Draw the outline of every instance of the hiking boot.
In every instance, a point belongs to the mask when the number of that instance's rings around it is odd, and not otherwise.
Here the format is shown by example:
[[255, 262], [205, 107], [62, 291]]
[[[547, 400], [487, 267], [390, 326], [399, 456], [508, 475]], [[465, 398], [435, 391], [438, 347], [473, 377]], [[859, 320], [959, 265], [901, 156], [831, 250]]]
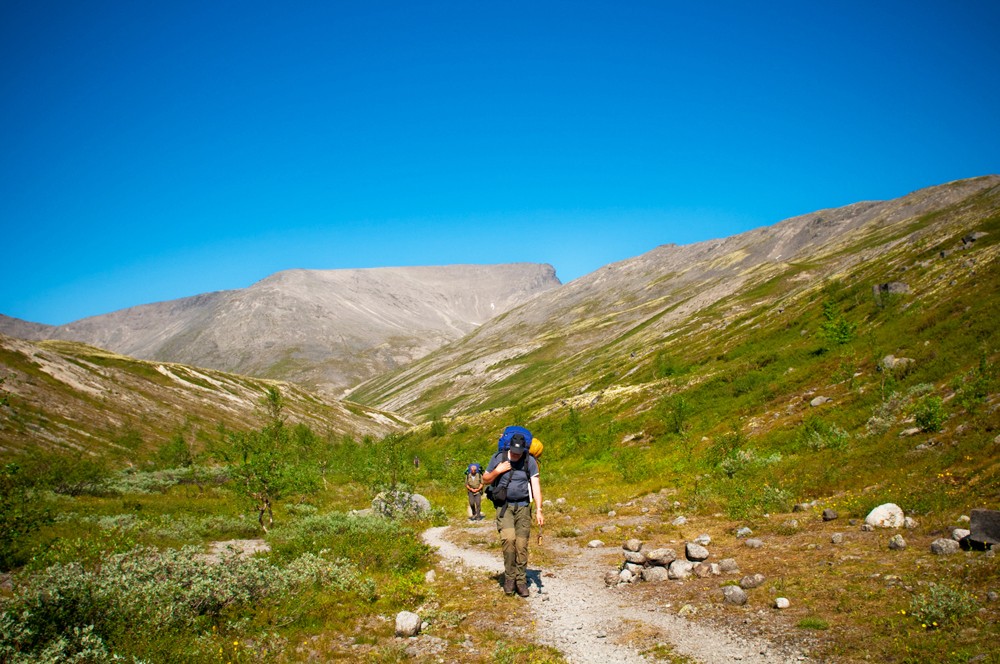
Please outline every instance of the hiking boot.
[[515, 590], [515, 580], [513, 579], [506, 578], [504, 582], [504, 590], [505, 594], [509, 596], [514, 594]]
[[518, 580], [516, 583], [516, 591], [519, 596], [524, 597], [529, 597], [529, 590], [526, 581], [522, 581]]

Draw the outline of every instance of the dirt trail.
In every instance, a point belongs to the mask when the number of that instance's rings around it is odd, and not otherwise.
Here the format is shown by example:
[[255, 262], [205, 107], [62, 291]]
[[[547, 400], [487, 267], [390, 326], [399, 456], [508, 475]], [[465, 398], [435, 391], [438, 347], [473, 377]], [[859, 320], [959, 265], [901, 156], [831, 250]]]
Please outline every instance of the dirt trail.
[[[803, 655], [781, 651], [765, 641], [751, 639], [688, 620], [660, 607], [644, 604], [625, 590], [606, 588], [602, 578], [607, 565], [600, 560], [607, 550], [571, 548], [553, 541], [546, 546], [562, 548], [564, 564], [539, 576], [529, 570], [530, 596], [527, 601], [534, 615], [539, 641], [557, 648], [574, 664], [635, 663], [650, 662], [634, 648], [621, 642], [620, 636], [639, 627], [659, 631], [674, 652], [707, 664], [738, 661], [756, 664], [806, 661]], [[428, 529], [423, 534], [424, 541], [437, 549], [442, 558], [460, 561], [467, 566], [499, 573], [504, 567], [499, 555], [459, 546], [446, 538], [449, 526]], [[472, 527], [493, 529], [489, 521]]]

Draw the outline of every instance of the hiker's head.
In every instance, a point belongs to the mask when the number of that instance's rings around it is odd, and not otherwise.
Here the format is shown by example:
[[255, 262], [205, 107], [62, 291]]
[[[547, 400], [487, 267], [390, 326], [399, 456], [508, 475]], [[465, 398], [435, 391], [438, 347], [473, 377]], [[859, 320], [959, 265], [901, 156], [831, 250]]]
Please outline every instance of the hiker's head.
[[474, 474], [478, 473], [479, 469], [479, 468], [478, 464], [472, 464], [469, 469], [469, 472], [474, 475]]
[[525, 437], [521, 434], [514, 434], [511, 439], [509, 451], [511, 457], [516, 460], [521, 458], [521, 457], [527, 450], [527, 443]]

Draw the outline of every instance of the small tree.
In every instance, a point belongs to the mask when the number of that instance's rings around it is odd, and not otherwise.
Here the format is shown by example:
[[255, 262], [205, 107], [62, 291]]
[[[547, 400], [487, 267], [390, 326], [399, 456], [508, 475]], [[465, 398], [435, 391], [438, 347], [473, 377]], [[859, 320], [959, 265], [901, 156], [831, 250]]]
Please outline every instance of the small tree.
[[828, 342], [835, 345], [847, 344], [855, 338], [857, 330], [857, 324], [849, 322], [830, 299], [823, 302], [823, 320], [821, 324], [820, 331], [823, 338]]
[[235, 490], [251, 502], [258, 513], [258, 521], [265, 533], [273, 523], [273, 504], [288, 495], [315, 492], [319, 485], [318, 473], [307, 452], [313, 437], [302, 432], [301, 427], [293, 428], [286, 426], [283, 410], [284, 404], [281, 394], [276, 388], [270, 387], [262, 401], [266, 417], [266, 424], [259, 430], [228, 434], [228, 444], [223, 455], [233, 465], [232, 474]]

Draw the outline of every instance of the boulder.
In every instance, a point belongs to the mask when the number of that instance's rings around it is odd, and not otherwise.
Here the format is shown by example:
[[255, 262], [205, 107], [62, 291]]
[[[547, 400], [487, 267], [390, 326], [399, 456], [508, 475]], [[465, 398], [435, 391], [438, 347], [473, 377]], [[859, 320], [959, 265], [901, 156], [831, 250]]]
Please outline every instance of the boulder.
[[707, 578], [712, 576], [712, 569], [713, 565], [709, 563], [701, 562], [694, 565], [693, 570], [694, 575], [699, 578]]
[[628, 539], [623, 546], [623, 549], [627, 552], [639, 552], [643, 545], [643, 541], [636, 539]]
[[427, 498], [419, 494], [397, 490], [388, 492], [381, 492], [373, 498], [371, 506], [373, 512], [390, 518], [416, 516], [429, 512], [431, 508], [430, 503]]
[[892, 503], [887, 503], [874, 508], [867, 516], [864, 522], [875, 527], [886, 528], [898, 528], [903, 525], [905, 516], [902, 510], [899, 506]]
[[616, 570], [610, 570], [605, 573], [604, 577], [604, 581], [607, 586], [612, 586], [616, 585], [621, 580], [620, 575], [620, 571]]
[[961, 550], [959, 542], [953, 539], [940, 538], [933, 541], [930, 548], [931, 552], [936, 555], [948, 555], [957, 553]]
[[681, 559], [677, 559], [670, 563], [668, 570], [668, 575], [670, 579], [675, 579], [679, 580], [688, 578], [691, 574], [693, 569], [693, 564], [689, 561]]
[[970, 538], [974, 543], [992, 546], [1000, 544], [1000, 511], [987, 509], [972, 509], [970, 519]]
[[395, 621], [395, 635], [401, 637], [412, 637], [417, 636], [420, 632], [422, 622], [418, 614], [407, 611], [402, 611], [397, 614]]
[[622, 569], [619, 574], [619, 581], [622, 583], [629, 583], [632, 581], [633, 575], [631, 571], [627, 569]]
[[724, 601], [727, 603], [740, 606], [745, 605], [747, 601], [747, 594], [743, 589], [737, 586], [728, 585], [723, 587]]
[[751, 589], [759, 587], [765, 582], [766, 578], [763, 574], [757, 574], [744, 576], [740, 581], [739, 586], [744, 589]]
[[649, 564], [659, 566], [665, 566], [676, 560], [677, 556], [675, 551], [670, 548], [658, 548], [646, 552], [646, 557]]
[[624, 553], [624, 557], [627, 563], [637, 564], [638, 565], [644, 565], [647, 561], [647, 557], [644, 553], [636, 551], [628, 551], [627, 549]]
[[669, 579], [669, 572], [666, 567], [658, 566], [653, 566], [642, 569], [642, 580], [649, 582], [665, 581]]
[[692, 542], [687, 542], [685, 549], [687, 559], [691, 561], [698, 562], [706, 560], [710, 555], [709, 551], [702, 545]]
[[640, 564], [626, 562], [623, 566], [624, 568], [629, 570], [634, 575], [640, 574], [644, 566]]

